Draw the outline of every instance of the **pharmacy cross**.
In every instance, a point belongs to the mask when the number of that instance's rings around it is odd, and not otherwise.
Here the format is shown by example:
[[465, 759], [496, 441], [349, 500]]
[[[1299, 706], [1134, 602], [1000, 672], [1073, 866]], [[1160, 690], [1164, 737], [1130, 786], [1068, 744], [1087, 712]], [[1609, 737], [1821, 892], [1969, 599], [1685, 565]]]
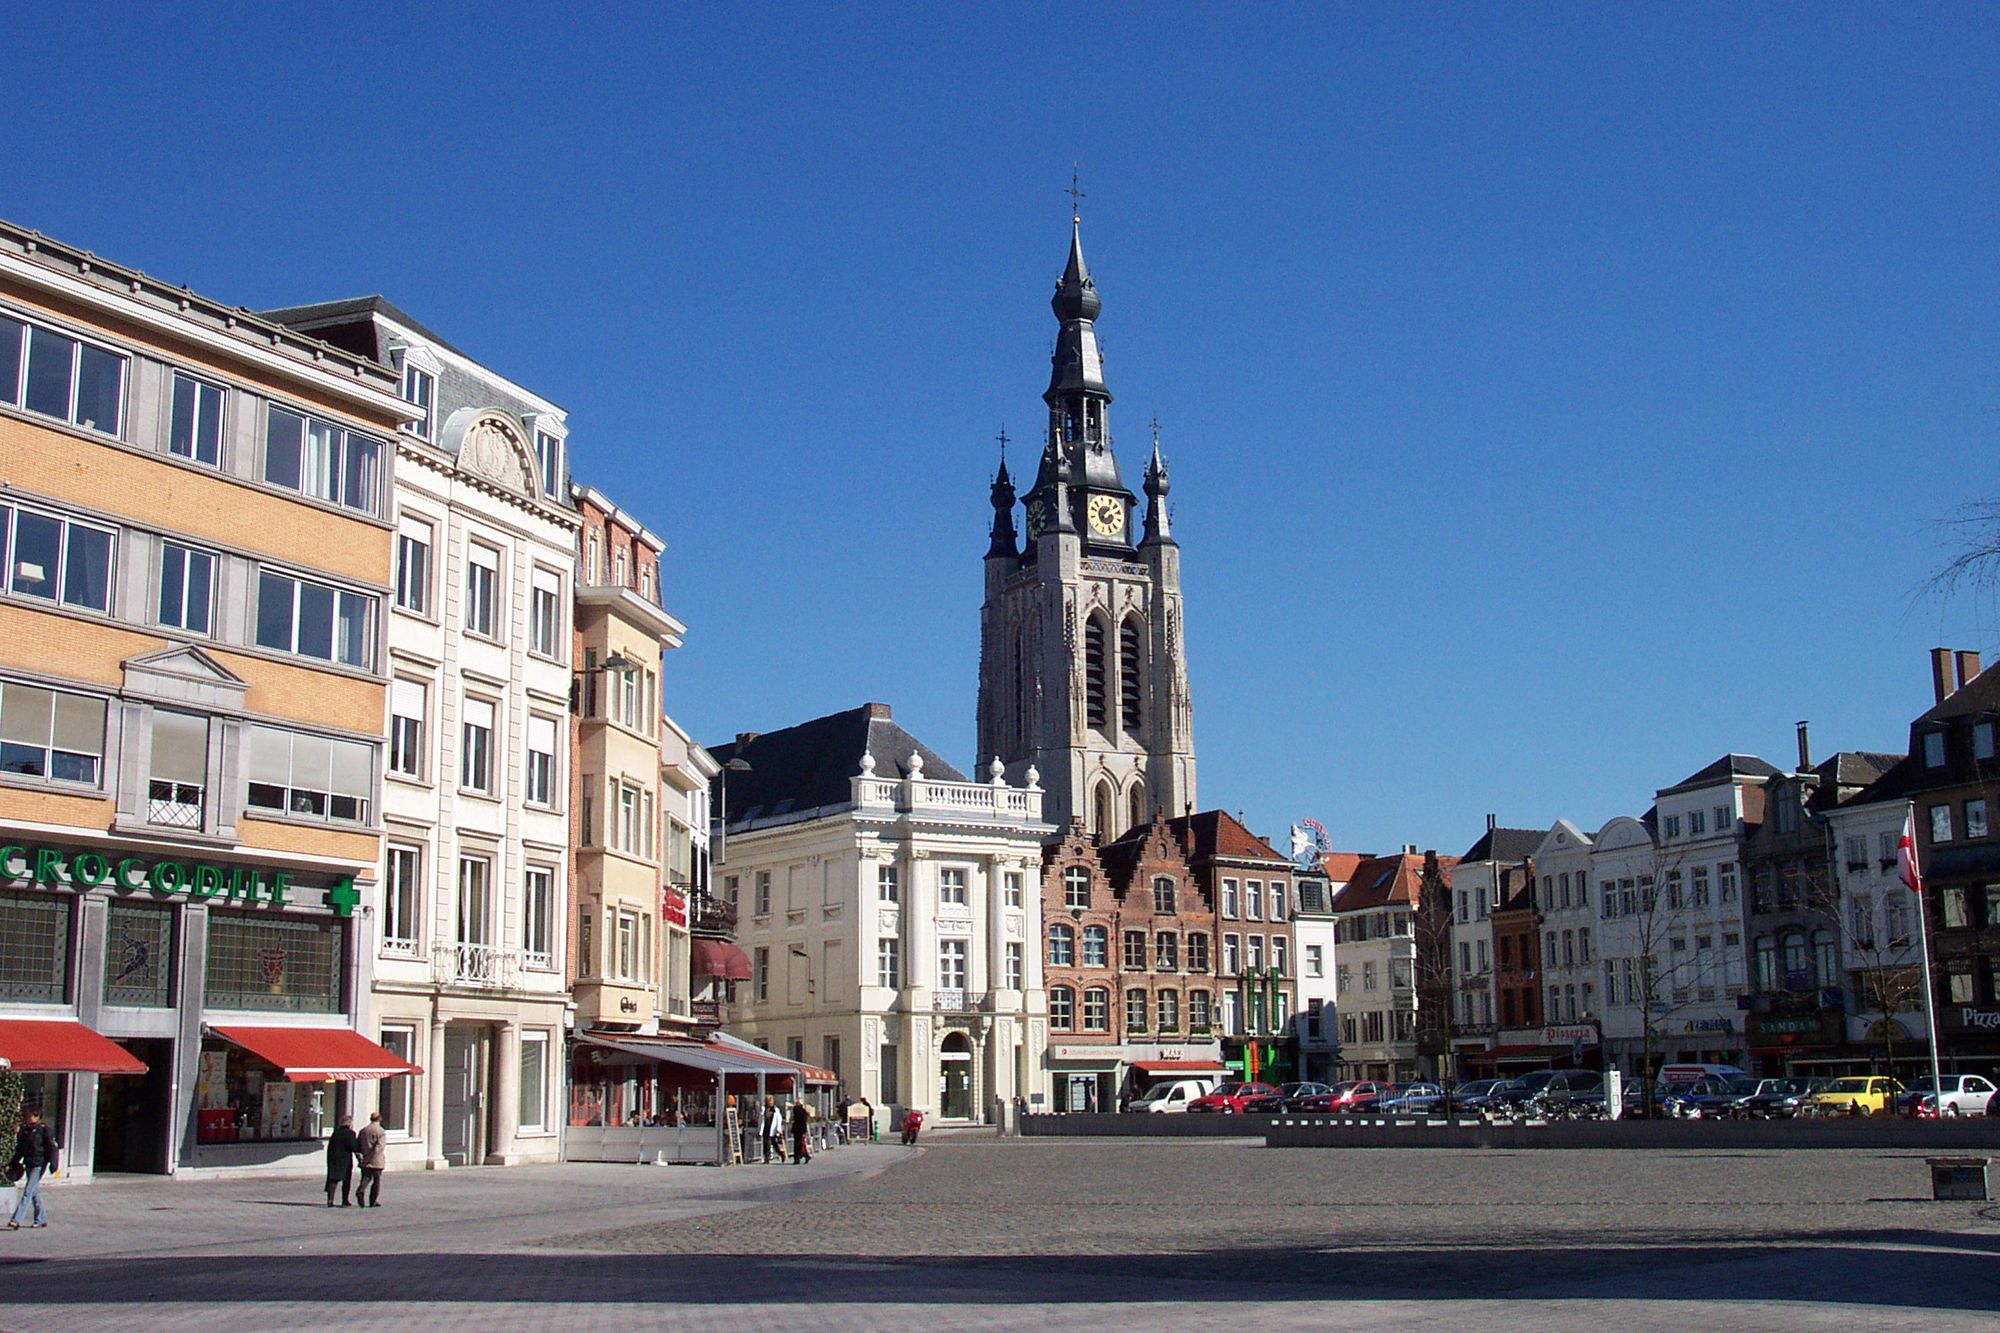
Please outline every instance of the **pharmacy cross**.
[[342, 918], [350, 917], [360, 898], [351, 877], [339, 879], [324, 891], [324, 903]]

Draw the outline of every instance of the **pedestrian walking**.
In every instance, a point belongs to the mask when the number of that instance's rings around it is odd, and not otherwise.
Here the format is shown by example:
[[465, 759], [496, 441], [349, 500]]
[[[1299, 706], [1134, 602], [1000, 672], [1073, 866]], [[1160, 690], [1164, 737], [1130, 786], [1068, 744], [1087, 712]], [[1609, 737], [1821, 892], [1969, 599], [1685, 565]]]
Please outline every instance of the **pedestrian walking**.
[[40, 1188], [45, 1177], [58, 1172], [60, 1146], [51, 1130], [42, 1120], [38, 1110], [30, 1109], [26, 1113], [8, 1164], [10, 1179], [16, 1171], [23, 1173], [20, 1194], [9, 1224], [9, 1230], [19, 1230], [25, 1216], [33, 1228], [47, 1227], [48, 1223]]
[[794, 1164], [811, 1160], [811, 1155], [808, 1145], [808, 1134], [811, 1117], [811, 1113], [804, 1100], [794, 1101], [791, 1114], [791, 1130], [793, 1141], [793, 1158]]
[[325, 1188], [328, 1208], [334, 1207], [336, 1191], [340, 1196], [340, 1207], [350, 1207], [354, 1165], [358, 1143], [351, 1116], [342, 1116], [329, 1138], [327, 1149], [327, 1172]]
[[785, 1120], [783, 1111], [776, 1099], [768, 1099], [766, 1103], [766, 1114], [764, 1128], [764, 1137], [767, 1161], [783, 1162], [785, 1158], [784, 1140]]
[[369, 1122], [357, 1135], [357, 1150], [359, 1158], [361, 1179], [359, 1193], [360, 1207], [380, 1207], [381, 1178], [386, 1167], [386, 1133], [381, 1124], [379, 1111], [370, 1114]]

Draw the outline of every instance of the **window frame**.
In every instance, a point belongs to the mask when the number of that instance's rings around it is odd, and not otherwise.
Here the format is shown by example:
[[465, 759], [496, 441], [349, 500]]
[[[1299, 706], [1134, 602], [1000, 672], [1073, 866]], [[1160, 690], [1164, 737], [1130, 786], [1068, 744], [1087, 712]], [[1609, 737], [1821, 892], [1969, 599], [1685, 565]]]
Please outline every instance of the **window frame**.
[[[372, 671], [378, 648], [379, 608], [377, 597], [266, 565], [258, 567], [256, 611], [251, 633], [252, 645], [263, 650], [351, 669]], [[307, 588], [328, 594], [330, 619], [327, 629], [330, 653], [324, 657], [301, 648], [304, 606]], [[286, 612], [287, 646], [264, 641], [266, 597], [277, 583], [289, 584], [289, 606]], [[362, 610], [361, 660], [356, 661], [343, 657], [340, 629], [343, 605], [350, 604]]]
[[[156, 573], [154, 607], [156, 625], [207, 638], [212, 636], [215, 622], [216, 574], [221, 559], [215, 551], [171, 538], [161, 538], [159, 545], [159, 559]], [[200, 603], [200, 625], [188, 624], [194, 602], [190, 595], [192, 584], [191, 573], [197, 560], [206, 563], [205, 585], [207, 592]], [[170, 565], [177, 560], [180, 567], [179, 619], [169, 619], [166, 606], [167, 592], [166, 580]]]
[[[386, 441], [327, 418], [274, 400], [266, 402], [259, 481], [265, 486], [350, 512], [374, 516], [382, 513], [386, 461], [391, 454]], [[273, 474], [273, 459], [281, 456], [274, 447], [274, 431], [280, 416], [299, 422], [294, 469], [296, 485]], [[337, 435], [338, 445], [329, 453], [326, 470], [330, 495], [308, 488], [307, 467], [316, 425], [326, 433], [329, 442]], [[354, 443], [373, 450], [372, 474], [366, 479], [370, 492], [366, 504], [353, 503], [349, 491], [354, 463], [349, 450]]]
[[[131, 380], [130, 355], [95, 340], [68, 333], [47, 322], [6, 308], [0, 308], [0, 322], [14, 323], [22, 329], [16, 344], [15, 382], [13, 386], [0, 385], [0, 404], [39, 417], [113, 439], [123, 439]], [[34, 364], [34, 335], [38, 332], [69, 344], [65, 413], [59, 415], [31, 405], [28, 400]], [[83, 388], [82, 359], [85, 348], [117, 364], [118, 380], [112, 399], [118, 417], [109, 430], [77, 420]]]
[[[6, 698], [13, 691], [33, 691], [49, 695], [46, 743], [38, 747], [42, 758], [42, 772], [38, 774], [0, 769], [0, 774], [7, 782], [45, 785], [68, 791], [103, 790], [106, 780], [108, 737], [112, 711], [109, 699], [103, 696], [53, 688], [23, 681], [0, 680], [0, 723], [11, 717]], [[71, 746], [57, 746], [61, 701], [66, 698], [83, 701], [96, 707], [98, 718], [96, 754], [92, 755]], [[56, 776], [58, 754], [93, 760], [93, 775], [89, 780]], [[30, 742], [23, 740], [0, 741], [0, 746], [29, 748]]]
[[[426, 619], [432, 619], [433, 583], [435, 575], [435, 525], [429, 520], [409, 515], [399, 515], [396, 530], [393, 606]], [[421, 568], [413, 572], [409, 552], [413, 549], [421, 552]]]
[[[425, 848], [419, 844], [390, 842], [385, 849], [382, 915], [378, 944], [380, 954], [398, 957], [421, 957], [423, 896], [422, 888]], [[403, 881], [402, 871], [406, 866], [410, 873], [409, 882]], [[406, 927], [403, 933], [398, 933], [398, 927]]]
[[[226, 386], [174, 366], [168, 389], [168, 424], [165, 438], [168, 455], [198, 466], [223, 470], [224, 444], [228, 437], [227, 428], [230, 392]], [[181, 418], [179, 400], [183, 385], [188, 386], [191, 395], [188, 452], [176, 447]], [[214, 457], [203, 457], [201, 452], [202, 437], [212, 415]], [[213, 411], [203, 411], [208, 400], [204, 395], [213, 395]]]
[[[107, 616], [115, 615], [120, 535], [119, 528], [73, 517], [59, 510], [8, 499], [0, 509], [0, 588], [10, 595], [72, 610]], [[58, 543], [53, 570], [45, 576], [51, 587], [48, 595], [18, 587], [20, 520], [24, 514], [59, 526]], [[72, 531], [79, 529], [105, 538], [104, 571], [101, 588], [103, 606], [71, 598]]]

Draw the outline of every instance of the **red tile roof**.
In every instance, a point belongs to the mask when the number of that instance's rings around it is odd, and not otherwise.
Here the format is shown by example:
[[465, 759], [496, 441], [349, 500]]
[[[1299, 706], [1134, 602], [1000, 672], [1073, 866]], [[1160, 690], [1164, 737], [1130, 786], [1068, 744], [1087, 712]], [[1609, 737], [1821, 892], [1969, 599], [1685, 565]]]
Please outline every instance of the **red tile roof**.
[[1288, 864], [1290, 860], [1225, 811], [1209, 810], [1171, 820], [1171, 825], [1191, 859], [1211, 857], [1220, 859], [1270, 861]]

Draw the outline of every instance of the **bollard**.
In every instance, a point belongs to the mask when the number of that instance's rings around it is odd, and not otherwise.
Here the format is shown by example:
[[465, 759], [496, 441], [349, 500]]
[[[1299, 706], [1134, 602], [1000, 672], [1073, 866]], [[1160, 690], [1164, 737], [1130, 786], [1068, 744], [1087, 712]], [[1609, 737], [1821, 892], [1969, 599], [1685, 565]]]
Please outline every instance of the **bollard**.
[[1988, 1201], [1987, 1169], [1991, 1159], [1984, 1157], [1937, 1157], [1925, 1159], [1931, 1171], [1933, 1195], [1935, 1201]]

